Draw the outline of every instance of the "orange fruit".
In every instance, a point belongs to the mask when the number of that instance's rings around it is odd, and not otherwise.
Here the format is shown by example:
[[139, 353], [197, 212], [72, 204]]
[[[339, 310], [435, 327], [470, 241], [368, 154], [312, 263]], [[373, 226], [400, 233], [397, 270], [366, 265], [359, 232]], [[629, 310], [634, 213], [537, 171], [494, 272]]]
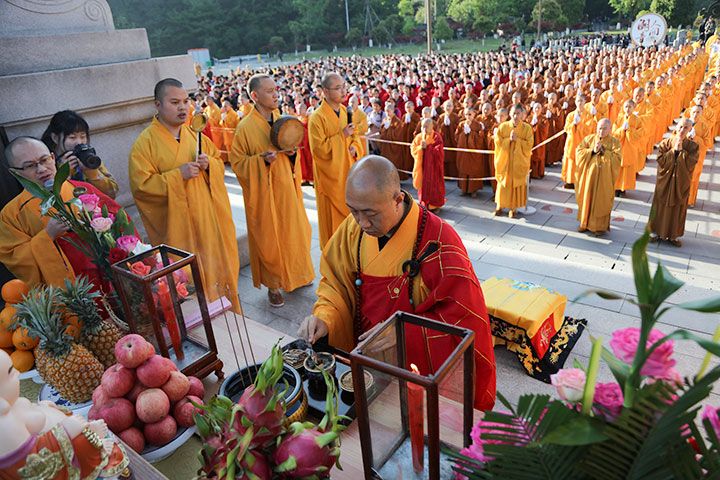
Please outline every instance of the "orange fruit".
[[64, 333], [71, 336], [76, 340], [78, 339], [80, 329], [76, 326], [72, 324], [68, 324], [65, 329]]
[[8, 304], [0, 313], [0, 329], [11, 329], [14, 322], [13, 317], [18, 310], [13, 306]]
[[6, 303], [11, 304], [21, 302], [23, 295], [27, 295], [29, 291], [29, 286], [21, 280], [17, 279], [12, 279], [3, 285], [0, 293], [3, 299]]
[[12, 330], [0, 329], [0, 348], [10, 348], [14, 347], [13, 342], [13, 335], [14, 331]]
[[29, 331], [25, 328], [19, 328], [14, 331], [12, 338], [13, 345], [19, 350], [30, 350], [36, 346], [39, 342], [39, 338], [30, 336]]
[[34, 357], [32, 352], [27, 350], [17, 350], [10, 355], [13, 365], [15, 369], [22, 373], [31, 370], [34, 365]]

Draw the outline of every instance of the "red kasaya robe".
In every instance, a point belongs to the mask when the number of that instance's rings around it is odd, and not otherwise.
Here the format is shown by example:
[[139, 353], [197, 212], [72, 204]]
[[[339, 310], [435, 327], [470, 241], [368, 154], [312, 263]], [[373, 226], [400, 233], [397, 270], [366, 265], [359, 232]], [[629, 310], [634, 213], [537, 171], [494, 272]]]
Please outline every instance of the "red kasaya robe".
[[309, 144], [308, 125], [308, 121], [306, 117], [302, 121], [304, 128], [304, 136], [299, 150], [302, 179], [304, 181], [313, 182], [313, 159]]
[[[431, 138], [426, 138], [425, 134], [421, 132], [415, 138], [411, 147], [411, 152], [414, 159], [413, 178], [413, 186], [417, 189], [420, 203], [431, 209], [439, 208], [445, 204], [444, 159], [443, 140], [439, 133], [434, 131]], [[422, 148], [421, 143], [424, 139], [427, 144], [426, 149]]]

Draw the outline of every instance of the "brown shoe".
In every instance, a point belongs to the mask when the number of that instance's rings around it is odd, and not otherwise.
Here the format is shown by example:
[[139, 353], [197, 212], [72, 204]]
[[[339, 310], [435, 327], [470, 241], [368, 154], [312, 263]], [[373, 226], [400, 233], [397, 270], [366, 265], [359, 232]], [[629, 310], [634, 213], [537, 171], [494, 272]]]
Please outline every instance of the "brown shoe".
[[655, 243], [659, 242], [660, 239], [659, 236], [653, 235], [651, 235], [649, 239], [649, 243]]
[[269, 302], [272, 307], [280, 307], [284, 306], [284, 302], [283, 297], [279, 289], [268, 289], [268, 298]]
[[570, 183], [566, 183], [563, 187], [563, 188], [568, 189], [573, 189], [575, 188], [574, 184]]
[[603, 235], [606, 232], [602, 231], [594, 231], [593, 233], [598, 237]]
[[502, 211], [503, 210], [499, 208], [495, 210], [494, 209], [493, 215], [496, 216], [500, 215], [500, 214]]
[[669, 239], [669, 243], [678, 248], [682, 246], [682, 242], [678, 239]]

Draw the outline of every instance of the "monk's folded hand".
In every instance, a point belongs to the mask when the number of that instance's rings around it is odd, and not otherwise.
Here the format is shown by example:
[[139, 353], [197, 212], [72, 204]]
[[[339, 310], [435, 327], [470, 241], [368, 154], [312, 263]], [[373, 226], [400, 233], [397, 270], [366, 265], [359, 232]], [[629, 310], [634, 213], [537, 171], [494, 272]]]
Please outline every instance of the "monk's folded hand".
[[54, 218], [51, 218], [48, 222], [46, 229], [49, 237], [53, 240], [65, 233], [71, 228], [65, 223], [61, 221]]
[[509, 137], [511, 141], [517, 141], [517, 134], [515, 130], [513, 129], [510, 134], [510, 137]]
[[350, 146], [349, 148], [349, 152], [353, 157], [357, 157], [357, 152], [354, 146]]
[[197, 177], [199, 173], [200, 168], [197, 162], [188, 162], [180, 166], [181, 173], [184, 180], [188, 180]]
[[203, 153], [197, 157], [197, 165], [198, 163], [200, 169], [205, 170], [207, 170], [209, 166], [209, 158], [207, 154]]
[[349, 137], [353, 135], [355, 127], [354, 124], [350, 123], [344, 128], [342, 130], [344, 137]]
[[424, 150], [427, 146], [427, 142], [424, 140], [422, 140], [421, 142], [421, 146]]
[[261, 158], [262, 157], [266, 164], [270, 165], [271, 164], [277, 159], [277, 152], [272, 150], [268, 150], [260, 154]]
[[298, 336], [313, 344], [319, 339], [329, 334], [329, 329], [326, 323], [318, 317], [313, 315], [305, 317], [298, 331]]

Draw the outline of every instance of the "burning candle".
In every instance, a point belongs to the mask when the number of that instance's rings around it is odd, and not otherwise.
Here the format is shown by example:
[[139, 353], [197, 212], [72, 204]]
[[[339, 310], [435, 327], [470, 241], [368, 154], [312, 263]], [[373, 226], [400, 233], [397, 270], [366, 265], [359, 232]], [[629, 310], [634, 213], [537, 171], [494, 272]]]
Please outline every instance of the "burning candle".
[[[414, 472], [422, 472], [424, 469], [424, 390], [422, 386], [407, 382], [408, 400], [409, 424]], [[419, 375], [419, 371], [415, 364], [411, 364], [411, 368], [413, 372]]]
[[165, 281], [158, 281], [158, 294], [163, 314], [177, 359], [183, 359], [184, 357], [178, 324], [174, 312], [171, 298], [168, 286]]

